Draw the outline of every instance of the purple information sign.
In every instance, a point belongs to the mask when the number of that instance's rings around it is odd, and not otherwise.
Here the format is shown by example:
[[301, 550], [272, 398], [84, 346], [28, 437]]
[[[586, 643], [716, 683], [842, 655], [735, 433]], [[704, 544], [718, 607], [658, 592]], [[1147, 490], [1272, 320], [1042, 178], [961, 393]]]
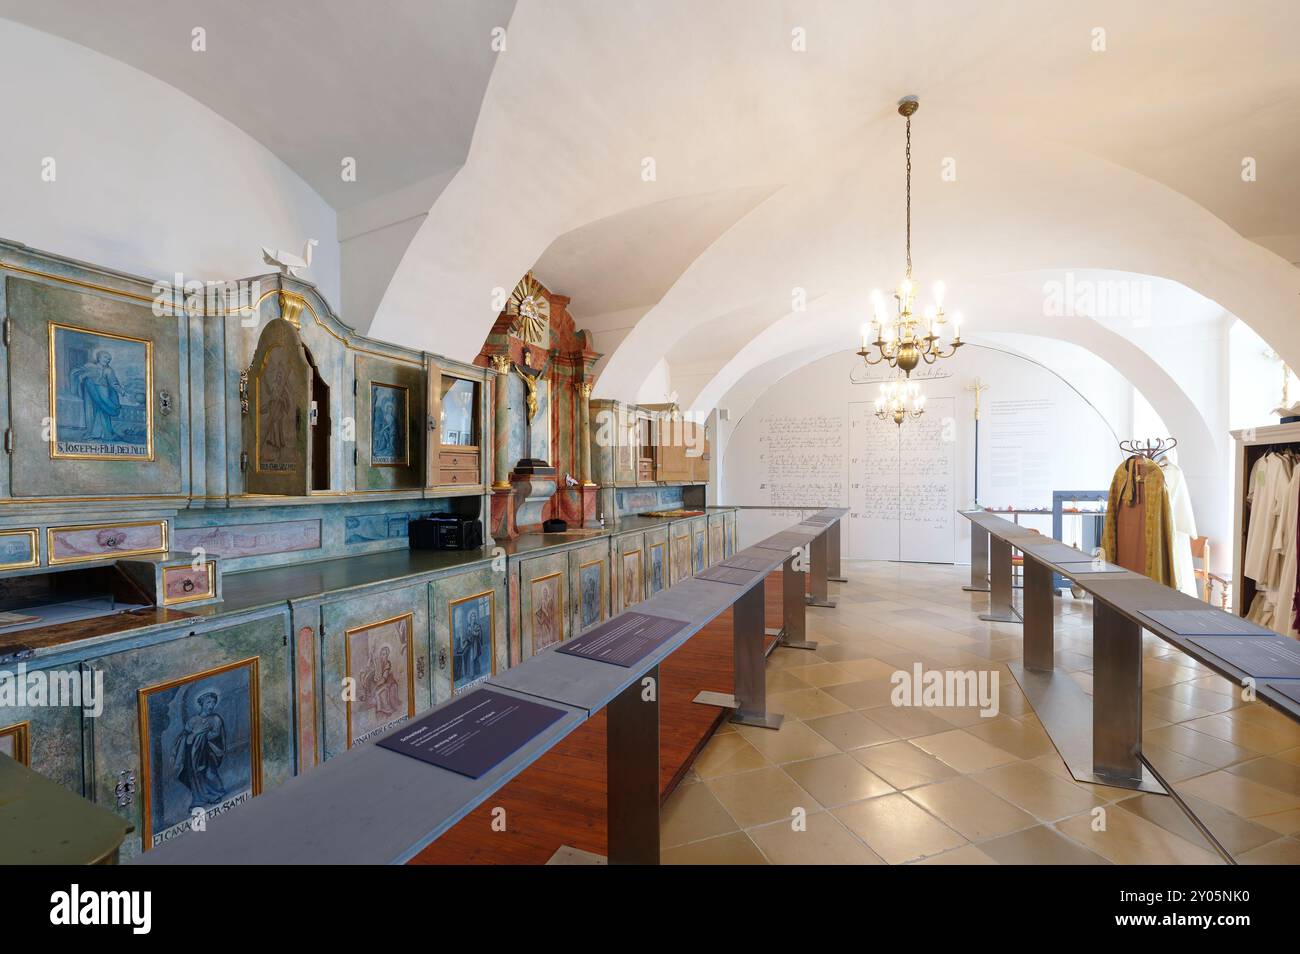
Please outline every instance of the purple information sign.
[[475, 779], [485, 774], [565, 715], [565, 711], [554, 707], [521, 699], [485, 688], [479, 688], [378, 741], [377, 745]]
[[1300, 681], [1292, 682], [1271, 681], [1264, 684], [1285, 696], [1300, 706]]
[[1253, 678], [1300, 678], [1300, 643], [1277, 634], [1271, 633], [1267, 636], [1199, 636], [1188, 638], [1190, 642], [1243, 671]]
[[764, 572], [772, 569], [772, 559], [767, 557], [759, 557], [751, 555], [737, 555], [721, 563], [722, 566], [731, 567], [758, 572]]
[[719, 565], [697, 575], [697, 579], [713, 581], [737, 585], [744, 585], [750, 583], [759, 572], [725, 565]]
[[1162, 610], [1156, 609], [1140, 611], [1142, 615], [1182, 636], [1238, 635], [1271, 637], [1277, 634], [1250, 621], [1215, 608], [1189, 610]]
[[627, 612], [575, 639], [561, 645], [557, 652], [617, 665], [626, 668], [632, 666], [687, 626], [684, 622], [636, 612]]

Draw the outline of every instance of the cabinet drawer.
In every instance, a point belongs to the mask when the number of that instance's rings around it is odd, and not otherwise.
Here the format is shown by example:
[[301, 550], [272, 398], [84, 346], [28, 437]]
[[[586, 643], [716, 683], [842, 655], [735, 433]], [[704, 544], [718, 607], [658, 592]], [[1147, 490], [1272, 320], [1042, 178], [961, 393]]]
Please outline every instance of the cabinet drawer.
[[440, 451], [439, 464], [441, 470], [472, 470], [477, 472], [479, 467], [479, 456], [478, 452], [450, 451]]
[[466, 469], [451, 469], [444, 467], [439, 469], [439, 484], [446, 485], [473, 485], [481, 483], [478, 468]]
[[638, 480], [643, 481], [650, 481], [654, 480], [654, 463], [652, 459], [642, 459], [638, 461]]
[[166, 605], [209, 598], [215, 595], [215, 563], [208, 561], [197, 569], [190, 565], [164, 567], [162, 571], [163, 585], [163, 600]]

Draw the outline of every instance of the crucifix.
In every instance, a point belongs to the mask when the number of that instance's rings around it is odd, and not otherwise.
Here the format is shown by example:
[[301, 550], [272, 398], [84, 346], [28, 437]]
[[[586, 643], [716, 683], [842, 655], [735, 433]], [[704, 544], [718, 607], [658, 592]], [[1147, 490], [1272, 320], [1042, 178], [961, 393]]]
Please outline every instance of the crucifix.
[[980, 399], [981, 392], [988, 390], [989, 386], [981, 382], [980, 378], [976, 377], [972, 384], [966, 386], [966, 390], [974, 392], [974, 506], [979, 507], [978, 495], [979, 447]]
[[526, 390], [525, 437], [525, 457], [521, 459], [521, 463], [545, 466], [546, 462], [532, 457], [532, 441], [533, 421], [538, 411], [538, 383], [547, 372], [558, 352], [555, 348], [549, 352], [547, 359], [541, 368], [533, 368], [531, 364], [530, 350], [526, 344], [523, 348], [522, 359], [523, 366], [516, 364], [512, 366], [524, 383]]

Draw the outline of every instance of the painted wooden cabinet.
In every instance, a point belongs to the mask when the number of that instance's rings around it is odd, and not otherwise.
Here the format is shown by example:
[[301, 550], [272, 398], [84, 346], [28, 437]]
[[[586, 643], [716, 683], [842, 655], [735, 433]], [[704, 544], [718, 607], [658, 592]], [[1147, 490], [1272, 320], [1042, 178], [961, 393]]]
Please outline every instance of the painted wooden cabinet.
[[650, 592], [649, 561], [646, 549], [646, 532], [634, 532], [621, 534], [613, 538], [612, 555], [613, 606], [616, 614], [645, 599]]
[[322, 750], [325, 760], [387, 733], [391, 728], [432, 706], [428, 585], [419, 583], [322, 602], [320, 606], [320, 707], [323, 718]]
[[10, 491], [16, 497], [95, 495], [178, 495], [182, 485], [182, 461], [188, 458], [187, 404], [180, 316], [155, 314], [149, 299], [137, 293], [90, 290], [11, 276], [4, 280], [3, 313], [6, 320]]
[[589, 545], [568, 550], [568, 579], [570, 595], [571, 633], [575, 636], [583, 634], [609, 618], [611, 605], [610, 583], [611, 571], [611, 554], [610, 539], [605, 537]]
[[729, 555], [726, 548], [726, 513], [710, 513], [707, 518], [708, 536], [708, 564], [711, 566], [721, 562]]
[[[85, 793], [85, 781], [83, 777], [83, 713], [80, 705], [50, 705], [51, 691], [66, 682], [69, 672], [81, 676], [76, 665], [70, 667], [32, 668], [24, 672], [12, 666], [0, 667], [0, 679], [15, 691], [15, 697], [0, 706], [0, 752], [80, 795]], [[39, 698], [31, 691], [37, 686], [41, 687]], [[21, 695], [17, 695], [21, 679], [24, 683]]]
[[428, 584], [432, 621], [432, 657], [434, 661], [434, 704], [441, 703], [506, 669], [512, 664], [509, 637], [506, 567], [485, 564], [474, 570], [438, 577]]
[[516, 567], [519, 597], [518, 625], [522, 658], [526, 659], [570, 638], [574, 634], [572, 604], [569, 578], [570, 570], [568, 553], [561, 551], [519, 559]]
[[484, 370], [471, 365], [431, 362], [428, 371], [427, 397], [428, 407], [426, 436], [428, 460], [426, 470], [426, 486], [440, 488], [482, 488], [486, 481], [490, 457], [491, 438], [485, 427], [488, 391]]
[[429, 419], [426, 409], [425, 371], [419, 363], [361, 354], [355, 358], [355, 404], [356, 410], [355, 483], [357, 490], [404, 489], [423, 487], [425, 476], [424, 456], [426, 451], [425, 435]]
[[644, 535], [645, 541], [646, 587], [645, 594], [647, 598], [671, 586], [673, 582], [670, 535], [668, 526], [646, 530]]
[[85, 736], [90, 755], [88, 796], [130, 821], [136, 828], [123, 847], [123, 858], [173, 838], [191, 836], [191, 828], [238, 806], [289, 777], [294, 772], [287, 609], [256, 618], [195, 626], [180, 637], [90, 658], [82, 664], [83, 677], [103, 681], [103, 711], [96, 718], [85, 712]]

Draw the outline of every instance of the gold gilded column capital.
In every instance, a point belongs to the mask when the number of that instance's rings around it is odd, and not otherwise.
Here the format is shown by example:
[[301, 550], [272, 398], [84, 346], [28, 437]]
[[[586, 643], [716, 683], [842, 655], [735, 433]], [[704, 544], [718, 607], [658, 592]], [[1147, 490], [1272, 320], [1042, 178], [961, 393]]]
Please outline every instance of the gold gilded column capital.
[[508, 354], [495, 354], [490, 356], [493, 367], [496, 373], [500, 375], [505, 375], [509, 373], [511, 366], [511, 361]]
[[584, 398], [590, 398], [591, 392], [593, 387], [591, 382], [584, 381], [574, 382], [574, 389]]

